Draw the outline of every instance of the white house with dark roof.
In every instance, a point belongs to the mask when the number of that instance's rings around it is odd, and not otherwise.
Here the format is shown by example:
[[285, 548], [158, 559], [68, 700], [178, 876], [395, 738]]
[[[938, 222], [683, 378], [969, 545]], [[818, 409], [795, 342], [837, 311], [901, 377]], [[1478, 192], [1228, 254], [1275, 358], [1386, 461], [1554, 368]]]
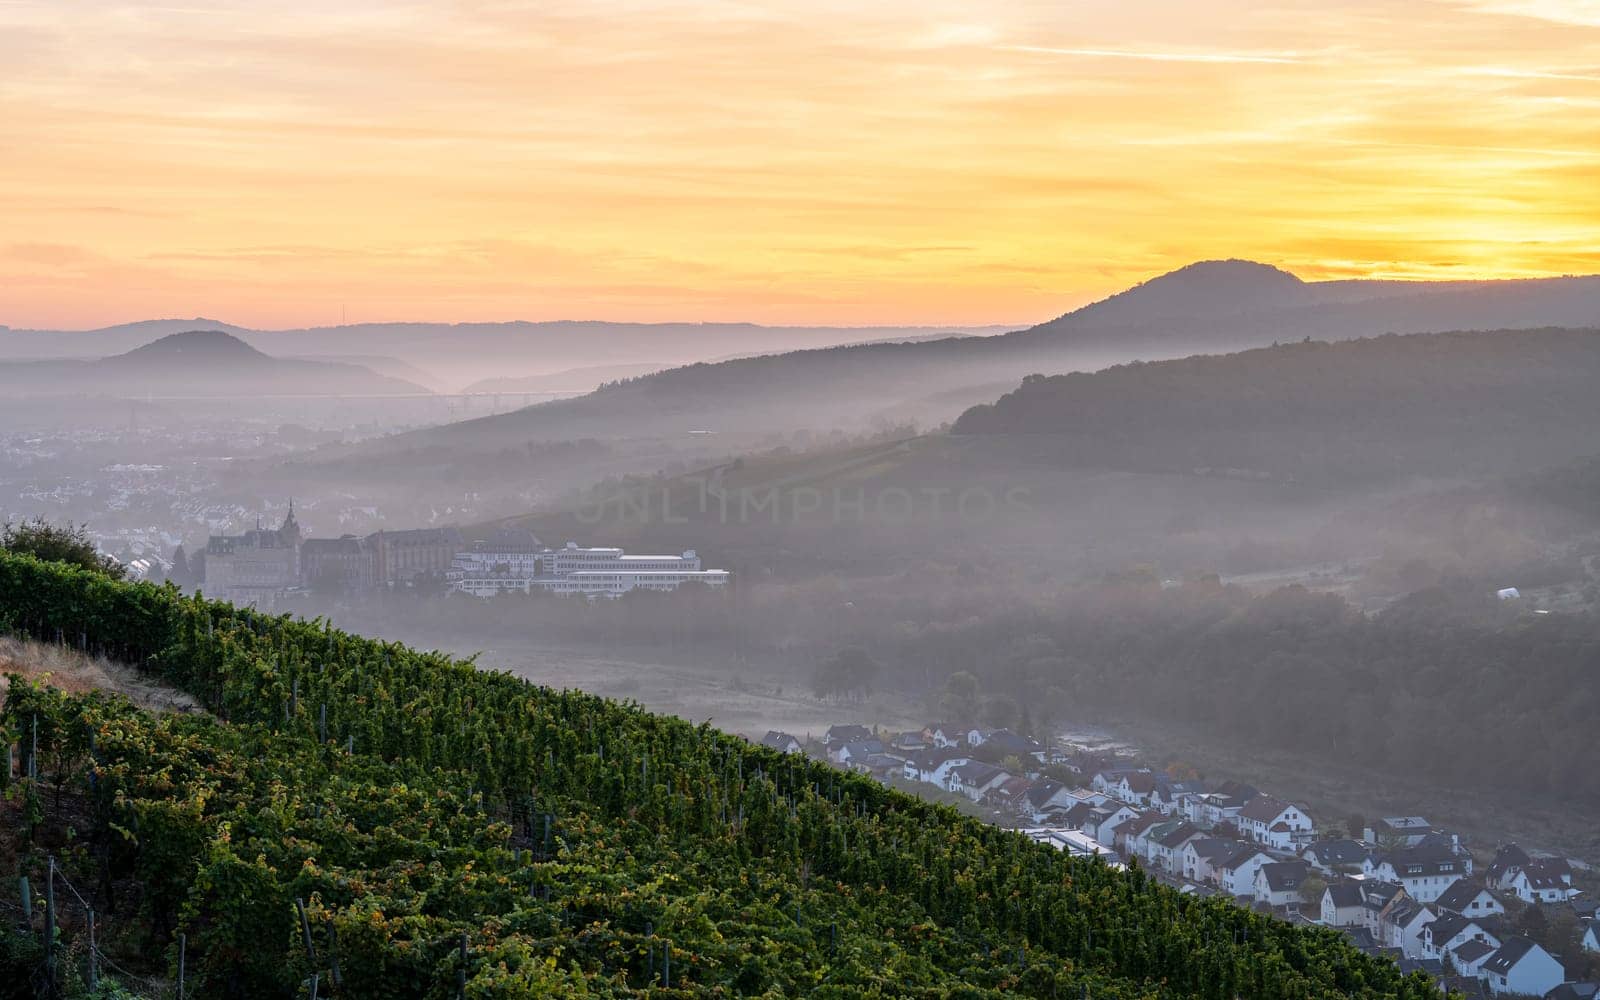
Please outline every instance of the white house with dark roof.
[[1095, 791], [1109, 795], [1115, 795], [1117, 789], [1126, 775], [1143, 772], [1149, 774], [1149, 769], [1133, 765], [1123, 764], [1106, 766], [1095, 771], [1090, 780], [1090, 785]]
[[905, 757], [925, 750], [929, 748], [929, 743], [922, 735], [921, 731], [905, 731], [892, 736], [887, 746], [889, 751]]
[[1106, 844], [1115, 844], [1115, 831], [1119, 826], [1138, 817], [1140, 813], [1130, 805], [1114, 802], [1101, 807], [1091, 814], [1095, 824], [1092, 830], [1085, 829], [1100, 842]]
[[1136, 771], [1122, 775], [1121, 779], [1107, 791], [1123, 802], [1142, 807], [1150, 807], [1157, 785], [1155, 776], [1149, 771]]
[[1570, 867], [1564, 859], [1552, 858], [1534, 858], [1513, 870], [1505, 880], [1508, 889], [1524, 902], [1550, 904], [1567, 902], [1581, 892], [1572, 886], [1572, 875]]
[[923, 751], [914, 755], [905, 762], [904, 773], [908, 780], [927, 782], [943, 788], [947, 787], [950, 770], [971, 762], [971, 756], [954, 749], [940, 748]]
[[853, 724], [833, 725], [827, 731], [824, 738], [824, 743], [827, 748], [832, 751], [849, 743], [865, 741], [875, 738], [871, 730], [862, 725]]
[[1502, 943], [1501, 939], [1487, 929], [1480, 921], [1454, 913], [1443, 913], [1423, 928], [1423, 957], [1438, 959], [1469, 941], [1482, 941], [1497, 949]]
[[1401, 898], [1384, 911], [1379, 922], [1379, 943], [1385, 947], [1400, 949], [1405, 958], [1423, 958], [1423, 936], [1425, 927], [1437, 919], [1437, 913], [1429, 906], [1410, 898]]
[[1032, 784], [1031, 780], [1022, 776], [1013, 776], [991, 789], [985, 794], [985, 801], [989, 804], [1003, 809], [1021, 813], [1026, 811], [1026, 795]]
[[1138, 814], [1135, 818], [1127, 821], [1119, 826], [1114, 833], [1113, 847], [1125, 857], [1147, 858], [1147, 848], [1145, 836], [1152, 828], [1166, 822], [1166, 818], [1156, 811], [1150, 810]]
[[1450, 885], [1435, 901], [1438, 908], [1468, 917], [1483, 918], [1506, 913], [1504, 905], [1481, 884], [1463, 878]]
[[1155, 790], [1150, 797], [1150, 805], [1166, 815], [1173, 815], [1181, 811], [1184, 799], [1203, 793], [1203, 787], [1199, 782], [1185, 781], [1173, 781], [1158, 777]]
[[1246, 802], [1238, 813], [1237, 824], [1243, 836], [1260, 844], [1287, 850], [1295, 843], [1310, 837], [1314, 828], [1310, 817], [1299, 807], [1269, 795], [1257, 795]]
[[1393, 816], [1376, 819], [1362, 831], [1363, 838], [1369, 843], [1389, 849], [1415, 846], [1434, 828], [1428, 820], [1420, 816]]
[[1214, 884], [1217, 880], [1217, 866], [1231, 858], [1247, 845], [1225, 838], [1200, 837], [1189, 841], [1180, 852], [1179, 861], [1182, 875], [1189, 881]]
[[1326, 926], [1339, 928], [1361, 926], [1365, 924], [1365, 900], [1360, 883], [1354, 880], [1342, 880], [1325, 886], [1318, 910], [1317, 922]]
[[1077, 801], [1071, 790], [1061, 782], [1050, 779], [1042, 779], [1033, 783], [1026, 795], [1026, 801], [1022, 806], [1034, 822], [1041, 822], [1053, 811], [1068, 808]]
[[1273, 863], [1274, 859], [1264, 851], [1252, 845], [1242, 845], [1233, 855], [1217, 864], [1214, 869], [1218, 885], [1231, 896], [1253, 896], [1256, 876], [1262, 866]]
[[1363, 896], [1363, 906], [1365, 914], [1363, 925], [1375, 942], [1380, 942], [1382, 938], [1383, 916], [1389, 909], [1409, 900], [1404, 890], [1400, 885], [1372, 878], [1362, 878], [1353, 880], [1359, 886]]
[[956, 767], [950, 771], [946, 787], [948, 791], [964, 795], [974, 801], [979, 801], [990, 791], [1012, 776], [1007, 772], [991, 765], [975, 761]]
[[1239, 816], [1249, 799], [1242, 795], [1218, 791], [1189, 796], [1182, 803], [1182, 811], [1188, 820], [1203, 829], [1209, 830], [1224, 824], [1239, 825]]
[[870, 756], [883, 754], [885, 749], [881, 741], [873, 738], [850, 742], [829, 750], [828, 755], [836, 763], [842, 765], [852, 765], [864, 763], [865, 759]]
[[1370, 852], [1364, 844], [1352, 839], [1327, 839], [1313, 842], [1300, 850], [1300, 857], [1307, 862], [1316, 870], [1325, 875], [1336, 875], [1342, 873], [1352, 873], [1360, 871]]
[[1184, 821], [1175, 818], [1161, 820], [1147, 826], [1130, 828], [1126, 836], [1126, 854], [1130, 857], [1136, 857], [1148, 867], [1157, 863], [1159, 841], [1164, 836], [1183, 825]]
[[1155, 841], [1153, 861], [1170, 874], [1177, 874], [1181, 869], [1181, 855], [1184, 848], [1189, 842], [1204, 836], [1204, 832], [1187, 823], [1181, 823]]
[[1024, 762], [1030, 757], [1041, 763], [1044, 755], [1044, 747], [1036, 740], [1016, 733], [1009, 729], [999, 729], [988, 734], [982, 742], [995, 756], [1016, 756]]
[[1400, 849], [1371, 856], [1363, 865], [1365, 874], [1383, 880], [1400, 884], [1413, 899], [1426, 903], [1435, 901], [1457, 880], [1470, 873], [1470, 859], [1455, 854], [1444, 848], [1419, 847]]
[[1565, 971], [1562, 964], [1541, 947], [1526, 937], [1513, 937], [1506, 940], [1498, 950], [1483, 962], [1479, 974], [1495, 996], [1507, 994], [1542, 997], [1565, 980]]
[[932, 723], [923, 729], [922, 735], [932, 746], [946, 748], [954, 748], [964, 743], [967, 735], [972, 727], [964, 725], [945, 722]]
[[1497, 951], [1499, 947], [1485, 941], [1469, 940], [1450, 951], [1450, 964], [1459, 975], [1479, 979], [1483, 963]]
[[1594, 952], [1600, 952], [1600, 919], [1591, 918], [1585, 921], [1582, 935], [1580, 941], [1584, 950]]
[[802, 744], [798, 739], [790, 734], [779, 731], [768, 731], [761, 741], [761, 745], [782, 753], [796, 753], [802, 749]]
[[1262, 865], [1257, 871], [1254, 887], [1254, 896], [1257, 903], [1265, 903], [1275, 908], [1298, 907], [1301, 902], [1300, 884], [1312, 870], [1307, 862], [1298, 861], [1274, 862]]
[[1490, 888], [1502, 891], [1510, 891], [1510, 880], [1521, 867], [1532, 859], [1515, 842], [1499, 847], [1492, 862], [1485, 871], [1485, 881]]

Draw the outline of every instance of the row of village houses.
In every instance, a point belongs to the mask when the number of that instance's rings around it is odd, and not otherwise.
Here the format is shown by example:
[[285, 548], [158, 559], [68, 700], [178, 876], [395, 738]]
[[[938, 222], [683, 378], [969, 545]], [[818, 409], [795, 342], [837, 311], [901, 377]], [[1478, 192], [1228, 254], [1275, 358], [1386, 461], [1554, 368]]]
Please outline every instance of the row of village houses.
[[[1365, 949], [1434, 975], [1444, 986], [1470, 995], [1555, 995], [1564, 1000], [1600, 1000], [1593, 986], [1569, 982], [1562, 962], [1538, 944], [1507, 929], [1505, 899], [1529, 905], [1571, 905], [1583, 922], [1582, 947], [1600, 953], [1600, 924], [1593, 902], [1581, 900], [1566, 859], [1530, 856], [1515, 845], [1504, 846], [1481, 874], [1460, 839], [1417, 816], [1379, 818], [1357, 838], [1322, 838], [1306, 809], [1236, 781], [1179, 781], [1130, 762], [1045, 746], [1012, 731], [935, 723], [921, 730], [882, 737], [861, 725], [832, 726], [821, 743], [827, 758], [843, 767], [930, 784], [1001, 811], [1035, 839], [1073, 853], [1100, 855], [1113, 865], [1133, 861], [1189, 893], [1222, 894], [1293, 919], [1342, 929]], [[761, 742], [784, 753], [806, 749], [797, 737], [773, 731]], [[1048, 765], [1059, 765], [1087, 780], [1081, 788], [1039, 774]]]

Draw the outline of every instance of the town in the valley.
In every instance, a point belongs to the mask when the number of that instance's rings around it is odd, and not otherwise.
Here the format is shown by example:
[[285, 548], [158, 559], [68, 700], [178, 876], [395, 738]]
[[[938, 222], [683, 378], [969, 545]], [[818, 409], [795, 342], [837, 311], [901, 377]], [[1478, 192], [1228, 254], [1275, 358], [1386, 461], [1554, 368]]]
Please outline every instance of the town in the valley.
[[1479, 846], [1421, 816], [1333, 817], [1315, 815], [1301, 804], [1238, 781], [1181, 779], [1125, 753], [1066, 740], [1047, 745], [1011, 730], [935, 721], [918, 730], [888, 731], [851, 723], [832, 726], [819, 740], [773, 730], [759, 741], [775, 751], [821, 756], [839, 766], [871, 774], [888, 784], [964, 807], [1065, 851], [1140, 869], [1186, 893], [1225, 897], [1296, 922], [1338, 929], [1368, 953], [1390, 956], [1406, 971], [1424, 971], [1448, 991], [1468, 997], [1511, 995], [1564, 1000], [1594, 1000], [1600, 968], [1600, 874], [1581, 861], [1508, 844]]

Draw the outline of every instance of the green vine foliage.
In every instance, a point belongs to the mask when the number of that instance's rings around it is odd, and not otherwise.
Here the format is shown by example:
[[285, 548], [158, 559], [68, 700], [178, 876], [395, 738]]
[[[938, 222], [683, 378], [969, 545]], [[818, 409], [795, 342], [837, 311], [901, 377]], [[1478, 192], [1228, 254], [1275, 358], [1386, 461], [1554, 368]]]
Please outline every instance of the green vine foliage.
[[320, 622], [269, 616], [146, 584], [118, 582], [24, 557], [0, 555], [0, 614], [9, 628], [38, 636], [73, 635], [195, 694], [211, 714], [152, 716], [101, 692], [72, 697], [14, 678], [0, 726], [16, 732], [38, 715], [42, 760], [84, 759], [73, 786], [91, 796], [105, 884], [135, 878], [148, 966], [173, 972], [177, 934], [186, 934], [188, 974], [203, 997], [303, 996], [314, 972], [327, 995], [442, 1000], [455, 997], [703, 996], [981, 998], [1436, 998], [1432, 983], [1353, 949], [1338, 932], [1275, 921], [1221, 900], [1194, 900], [1143, 876], [1064, 854], [819, 763], [777, 754], [712, 729], [573, 691], [555, 691], [447, 657], [339, 632]]

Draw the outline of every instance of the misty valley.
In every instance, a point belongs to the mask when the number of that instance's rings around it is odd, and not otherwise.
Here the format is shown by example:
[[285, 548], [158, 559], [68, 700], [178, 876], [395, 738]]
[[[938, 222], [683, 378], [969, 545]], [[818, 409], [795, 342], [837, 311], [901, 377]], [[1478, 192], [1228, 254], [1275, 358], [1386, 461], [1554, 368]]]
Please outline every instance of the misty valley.
[[1481, 282], [1311, 281], [1245, 260], [1195, 263], [1027, 330], [586, 324], [372, 325], [294, 331], [168, 321], [93, 331], [0, 331], [0, 662], [5, 671], [4, 863], [20, 873], [0, 995], [273, 996], [779, 995], [1285, 997], [1547, 993], [1600, 979], [1600, 770], [1592, 766], [1600, 691], [1600, 278]]

